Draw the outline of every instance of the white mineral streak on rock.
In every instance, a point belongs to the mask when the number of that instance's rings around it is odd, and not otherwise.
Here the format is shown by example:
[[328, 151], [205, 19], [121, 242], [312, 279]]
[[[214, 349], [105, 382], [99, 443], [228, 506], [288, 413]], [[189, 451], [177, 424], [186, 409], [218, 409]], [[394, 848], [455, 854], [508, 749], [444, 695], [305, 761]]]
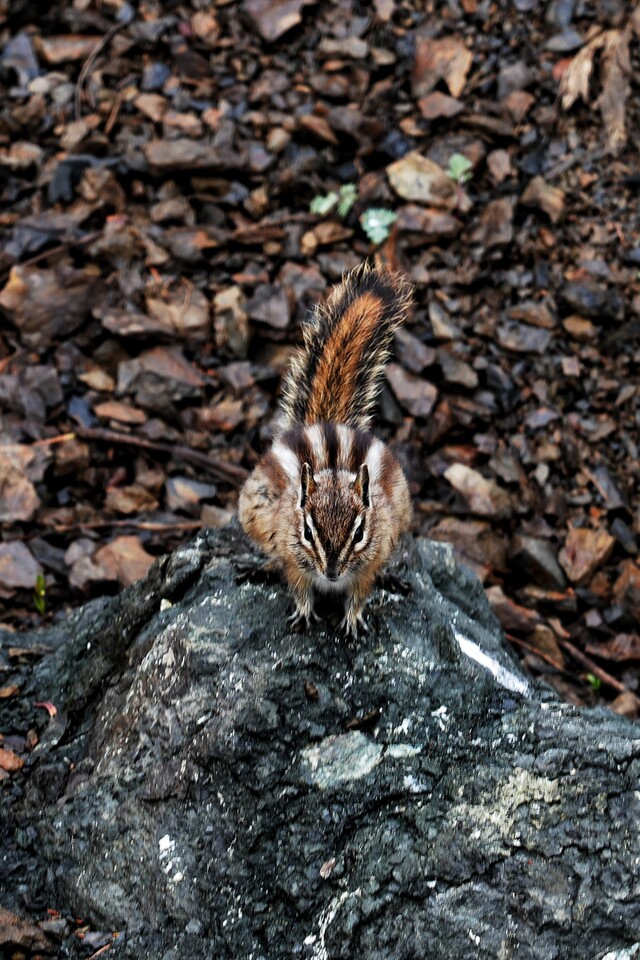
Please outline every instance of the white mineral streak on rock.
[[518, 676], [510, 671], [483, 651], [477, 644], [454, 629], [454, 636], [464, 654], [478, 663], [490, 672], [503, 687], [517, 693], [526, 694], [530, 691], [529, 683], [523, 678]]

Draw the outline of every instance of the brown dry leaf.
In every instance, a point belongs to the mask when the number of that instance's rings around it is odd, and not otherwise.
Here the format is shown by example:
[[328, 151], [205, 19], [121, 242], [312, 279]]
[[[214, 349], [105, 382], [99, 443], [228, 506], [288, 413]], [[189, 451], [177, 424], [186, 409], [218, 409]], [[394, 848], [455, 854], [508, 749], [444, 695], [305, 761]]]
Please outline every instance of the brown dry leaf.
[[[392, 188], [403, 199], [441, 208], [452, 209], [456, 204], [456, 186], [445, 170], [436, 163], [416, 151], [412, 151], [399, 160], [394, 162], [387, 167], [387, 174]], [[465, 208], [459, 203], [460, 209]]]
[[637, 617], [640, 613], [640, 568], [633, 560], [626, 560], [620, 566], [620, 574], [614, 585], [613, 590], [615, 600], [618, 604], [631, 610], [632, 615]]
[[0, 768], [8, 772], [14, 772], [22, 768], [24, 762], [13, 750], [2, 748], [0, 748]]
[[461, 463], [454, 463], [444, 471], [444, 476], [454, 489], [462, 495], [473, 513], [483, 516], [499, 518], [511, 516], [512, 508], [510, 495], [494, 481], [486, 478], [477, 471]]
[[559, 646], [555, 632], [548, 626], [544, 624], [537, 624], [527, 639], [530, 644], [542, 653], [543, 653], [560, 669], [564, 668], [565, 660], [562, 652]]
[[500, 622], [504, 630], [508, 631], [531, 632], [540, 621], [540, 616], [536, 611], [518, 604], [507, 596], [500, 586], [493, 586], [486, 589], [486, 595], [492, 610]]
[[167, 100], [159, 94], [155, 93], [143, 93], [134, 98], [133, 104], [138, 108], [138, 110], [154, 122], [160, 122], [168, 108]]
[[47, 348], [57, 339], [64, 338], [77, 329], [88, 317], [92, 302], [92, 292], [99, 279], [92, 272], [67, 268], [40, 269], [36, 266], [19, 265], [11, 268], [8, 281], [0, 294], [0, 304], [19, 331], [23, 342], [30, 348], [38, 349]]
[[488, 522], [477, 520], [463, 520], [452, 516], [442, 520], [429, 531], [429, 537], [434, 540], [447, 542], [453, 545], [457, 557], [466, 565], [471, 567], [478, 575], [483, 582], [489, 574], [496, 571], [503, 572], [507, 571], [506, 546], [504, 538], [494, 531]]
[[94, 408], [94, 412], [98, 417], [129, 424], [141, 424], [145, 422], [147, 418], [146, 414], [141, 410], [126, 403], [119, 401], [112, 400], [97, 404]]
[[220, 353], [242, 359], [247, 356], [250, 337], [250, 331], [245, 296], [240, 286], [231, 286], [218, 292], [214, 299], [214, 326], [216, 346]]
[[156, 139], [148, 142], [142, 148], [147, 161], [154, 172], [161, 173], [172, 171], [243, 169], [246, 164], [246, 156], [239, 154], [235, 154], [222, 150], [211, 144], [183, 137], [173, 140]]
[[147, 309], [150, 315], [159, 325], [161, 330], [168, 334], [174, 334], [185, 340], [206, 340], [210, 334], [210, 313], [208, 300], [201, 291], [191, 286], [184, 285], [167, 293], [162, 297], [147, 296], [146, 301]]
[[128, 486], [107, 488], [104, 505], [107, 511], [128, 515], [150, 511], [157, 509], [159, 505], [158, 500], [145, 488], [135, 483]]
[[412, 239], [412, 244], [418, 242], [426, 244], [439, 239], [451, 238], [457, 235], [463, 224], [456, 218], [443, 210], [422, 207], [415, 204], [407, 204], [401, 208], [396, 222], [398, 230], [415, 233], [416, 237]]
[[509, 152], [500, 148], [489, 153], [487, 157], [487, 166], [494, 181], [499, 184], [509, 177], [513, 175], [513, 169]]
[[513, 233], [514, 203], [505, 198], [490, 201], [486, 206], [481, 215], [479, 224], [472, 236], [473, 241], [480, 244], [488, 249], [499, 246], [505, 246], [511, 243], [513, 239]]
[[391, 363], [387, 366], [386, 373], [387, 379], [394, 394], [400, 405], [408, 411], [412, 416], [425, 418], [429, 416], [436, 402], [438, 394], [436, 388], [433, 384], [422, 378], [406, 372], [398, 363]]
[[611, 702], [610, 706], [611, 710], [621, 715], [634, 719], [640, 718], [640, 698], [630, 690], [626, 690], [621, 693]]
[[84, 60], [94, 51], [101, 38], [97, 36], [65, 35], [58, 35], [49, 37], [36, 37], [36, 46], [39, 53], [47, 64], [54, 65], [80, 60]]
[[413, 71], [413, 83], [414, 93], [425, 94], [433, 90], [440, 80], [444, 80], [452, 96], [459, 97], [463, 91], [468, 73], [473, 61], [473, 55], [460, 37], [449, 36], [439, 39], [429, 37], [418, 37], [416, 44], [416, 52]]
[[563, 191], [550, 185], [540, 176], [534, 176], [523, 193], [520, 202], [524, 205], [540, 209], [548, 215], [553, 224], [557, 224], [563, 220], [565, 212], [565, 204]]
[[17, 589], [33, 589], [37, 576], [42, 572], [40, 566], [23, 542], [17, 541], [0, 543], [0, 588], [12, 590]]
[[94, 561], [107, 572], [108, 578], [117, 581], [123, 588], [144, 577], [155, 558], [147, 553], [143, 548], [139, 537], [132, 535], [117, 537], [110, 543], [99, 549], [94, 556]]
[[635, 25], [633, 16], [624, 29], [612, 29], [596, 35], [578, 52], [562, 75], [559, 87], [563, 109], [569, 110], [578, 99], [589, 105], [589, 89], [596, 51], [602, 50], [602, 91], [594, 104], [600, 109], [607, 137], [607, 146], [610, 152], [617, 155], [627, 143], [626, 106], [630, 91], [631, 64], [629, 47], [632, 31]]
[[578, 585], [585, 585], [597, 569], [608, 560], [615, 544], [615, 539], [603, 528], [596, 530], [585, 528], [570, 528], [564, 545], [558, 555], [558, 560], [570, 581]]
[[34, 513], [40, 505], [40, 501], [33, 484], [27, 474], [28, 467], [35, 459], [35, 454], [27, 445], [8, 444], [0, 448], [0, 522], [8, 523], [30, 520]]
[[632, 660], [640, 660], [640, 635], [634, 634], [621, 633], [609, 640], [598, 643], [590, 643], [585, 646], [585, 651], [590, 654], [609, 660], [620, 662]]
[[423, 117], [428, 120], [432, 120], [444, 117], [450, 118], [458, 115], [463, 112], [465, 108], [463, 103], [457, 99], [447, 95], [439, 91], [435, 91], [418, 100], [418, 106]]
[[293, 27], [300, 23], [302, 19], [301, 12], [304, 7], [316, 0], [245, 0], [244, 8], [254, 26], [263, 39], [269, 42], [276, 40]]
[[629, 46], [630, 38], [630, 24], [623, 30], [611, 30], [606, 33], [602, 54], [602, 91], [596, 102], [601, 113], [606, 133], [608, 150], [614, 155], [618, 155], [627, 143], [626, 114], [627, 101], [630, 93], [631, 66]]
[[43, 953], [49, 955], [52, 951], [52, 942], [38, 926], [0, 907], [0, 949], [6, 950], [6, 955], [13, 957], [23, 956], [24, 954], [17, 952], [26, 950], [29, 954], [36, 953]]

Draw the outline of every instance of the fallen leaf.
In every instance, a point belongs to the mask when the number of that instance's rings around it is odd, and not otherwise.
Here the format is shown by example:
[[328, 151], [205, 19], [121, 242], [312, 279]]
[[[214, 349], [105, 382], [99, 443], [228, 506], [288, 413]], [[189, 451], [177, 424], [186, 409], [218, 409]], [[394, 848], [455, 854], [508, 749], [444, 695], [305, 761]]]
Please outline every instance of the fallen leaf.
[[582, 528], [572, 527], [569, 531], [564, 545], [557, 556], [559, 562], [570, 581], [580, 586], [587, 583], [596, 570], [608, 560], [615, 544], [615, 539], [604, 529], [595, 530], [588, 528]]
[[36, 37], [36, 44], [38, 51], [45, 62], [51, 65], [58, 65], [63, 63], [84, 60], [93, 52], [100, 40], [99, 36], [59, 35], [48, 37]]
[[302, 19], [301, 12], [304, 7], [316, 0], [245, 0], [244, 7], [252, 23], [263, 39], [269, 42], [275, 41], [293, 27], [300, 23]]
[[521, 205], [542, 209], [554, 224], [561, 222], [565, 214], [565, 203], [563, 191], [550, 185], [540, 176], [534, 176], [520, 198]]
[[97, 550], [94, 556], [94, 562], [106, 571], [109, 579], [118, 581], [121, 586], [125, 587], [145, 576], [155, 558], [145, 551], [138, 536], [126, 535], [117, 537], [111, 542]]
[[500, 518], [509, 517], [512, 513], [512, 507], [510, 495], [494, 481], [486, 478], [476, 470], [460, 463], [454, 463], [444, 471], [444, 476], [454, 489], [462, 495], [467, 503], [471, 512], [481, 516]]
[[428, 93], [434, 89], [440, 80], [444, 80], [452, 96], [459, 97], [464, 88], [469, 70], [473, 61], [473, 55], [460, 37], [448, 36], [438, 39], [422, 36], [417, 39], [412, 79], [414, 93], [419, 95]]
[[534, 610], [525, 607], [517, 603], [507, 596], [500, 586], [492, 586], [485, 590], [486, 596], [493, 611], [505, 631], [531, 632], [540, 621], [540, 615]]
[[417, 152], [413, 151], [387, 167], [387, 173], [391, 186], [398, 195], [404, 199], [451, 210], [456, 203], [456, 186], [444, 170], [435, 162]]
[[8, 281], [0, 294], [0, 305], [18, 330], [21, 338], [26, 346], [36, 349], [49, 348], [55, 340], [66, 337], [77, 329], [88, 318], [92, 302], [92, 294], [98, 283], [98, 277], [90, 272], [66, 267], [43, 269], [36, 266], [18, 265], [11, 268]]
[[620, 662], [640, 660], [640, 635], [636, 634], [620, 633], [609, 640], [598, 643], [588, 643], [585, 647], [585, 651], [590, 654], [609, 660]]
[[418, 100], [418, 106], [423, 117], [428, 120], [432, 120], [444, 117], [450, 118], [458, 115], [464, 111], [464, 104], [459, 100], [453, 97], [447, 95], [439, 91], [435, 91]]

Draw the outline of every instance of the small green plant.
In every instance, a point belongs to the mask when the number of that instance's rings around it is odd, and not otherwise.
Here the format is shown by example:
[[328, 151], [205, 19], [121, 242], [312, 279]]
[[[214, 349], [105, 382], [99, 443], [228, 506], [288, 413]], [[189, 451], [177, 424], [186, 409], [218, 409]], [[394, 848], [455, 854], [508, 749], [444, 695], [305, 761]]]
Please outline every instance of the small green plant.
[[43, 574], [39, 573], [36, 578], [34, 589], [33, 601], [35, 609], [40, 615], [44, 615], [46, 608], [46, 584]]
[[[353, 183], [342, 184], [338, 191], [332, 191], [328, 194], [315, 196], [310, 205], [310, 212], [323, 217], [335, 209], [340, 218], [345, 219], [358, 199], [357, 185]], [[390, 229], [397, 218], [396, 212], [381, 208], [369, 208], [362, 213], [359, 219], [362, 228], [370, 242], [377, 244], [384, 242], [389, 236]]]
[[397, 214], [393, 211], [382, 208], [369, 208], [360, 216], [360, 223], [366, 235], [371, 242], [375, 244], [379, 244], [383, 242], [388, 238], [392, 226], [395, 222], [397, 218]]
[[459, 185], [463, 185], [471, 179], [472, 175], [472, 164], [466, 156], [460, 153], [453, 153], [449, 159], [449, 163], [447, 173], [450, 178]]
[[324, 195], [317, 195], [312, 201], [310, 205], [310, 212], [320, 216], [324, 216], [337, 206], [337, 212], [341, 218], [345, 218], [348, 214], [357, 200], [358, 196], [357, 187], [354, 183], [348, 183], [342, 185], [337, 192], [332, 191]]
[[596, 693], [599, 691], [602, 685], [602, 679], [596, 676], [592, 673], [588, 673], [586, 676], [586, 679], [593, 692]]

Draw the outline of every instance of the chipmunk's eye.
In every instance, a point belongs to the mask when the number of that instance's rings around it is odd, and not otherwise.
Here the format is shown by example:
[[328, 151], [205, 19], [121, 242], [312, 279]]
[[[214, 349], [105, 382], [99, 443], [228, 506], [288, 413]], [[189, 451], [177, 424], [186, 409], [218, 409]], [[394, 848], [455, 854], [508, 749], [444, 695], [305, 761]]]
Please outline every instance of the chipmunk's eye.
[[313, 537], [311, 529], [309, 523], [305, 518], [304, 527], [304, 537], [307, 542], [313, 543]]
[[364, 526], [362, 523], [356, 530], [353, 537], [353, 544], [357, 544], [363, 541], [364, 533]]

